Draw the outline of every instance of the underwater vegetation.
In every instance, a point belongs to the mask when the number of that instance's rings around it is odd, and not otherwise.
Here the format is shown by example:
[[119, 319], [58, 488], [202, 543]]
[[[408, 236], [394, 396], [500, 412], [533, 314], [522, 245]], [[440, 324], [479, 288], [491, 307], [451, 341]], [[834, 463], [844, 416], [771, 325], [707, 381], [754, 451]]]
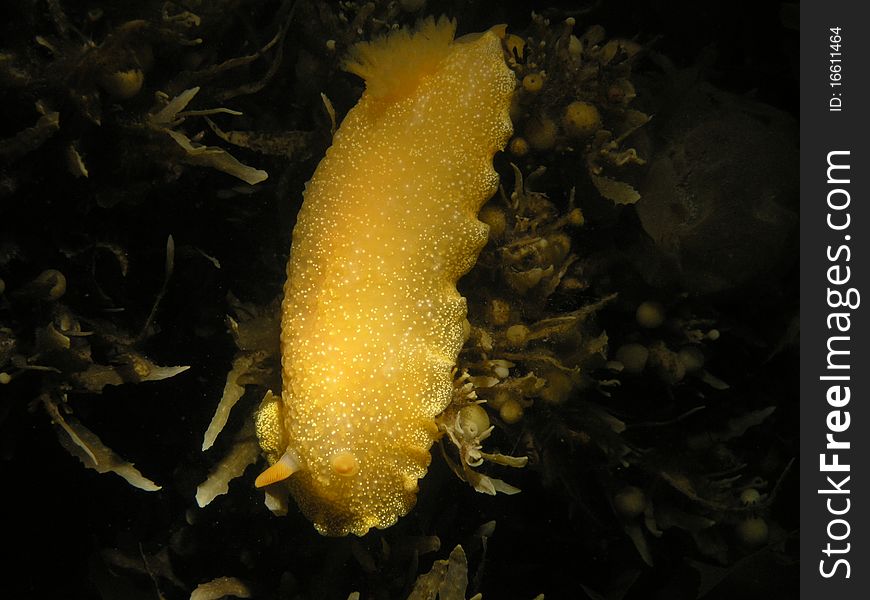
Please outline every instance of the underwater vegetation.
[[[6, 586], [22, 597], [143, 598], [579, 598], [795, 598], [797, 559], [797, 156], [796, 37], [790, 4], [545, 2], [236, 0], [121, 3], [21, 0], [0, 7], [0, 445], [6, 482], [6, 523], [25, 522], [28, 535], [11, 535]], [[305, 187], [348, 114], [361, 98], [375, 60], [346, 69], [355, 46], [443, 15], [455, 21], [457, 37], [507, 25], [496, 47], [515, 81], [509, 112], [513, 132], [493, 162], [497, 190], [476, 215], [487, 227], [476, 261], [455, 285], [468, 310], [444, 402], [432, 422], [433, 445], [407, 513], [361, 535], [321, 536], [281, 487], [254, 488], [255, 478], [285, 450], [258, 442], [256, 433], [282, 389], [279, 336], [285, 269]], [[409, 208], [422, 214], [422, 195]]]

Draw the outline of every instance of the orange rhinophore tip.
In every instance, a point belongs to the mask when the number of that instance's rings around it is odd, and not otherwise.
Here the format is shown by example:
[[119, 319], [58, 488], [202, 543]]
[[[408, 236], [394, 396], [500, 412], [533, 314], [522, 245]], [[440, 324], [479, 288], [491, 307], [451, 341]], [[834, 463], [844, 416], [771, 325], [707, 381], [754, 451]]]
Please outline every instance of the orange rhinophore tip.
[[283, 454], [280, 459], [260, 474], [255, 481], [255, 487], [261, 488], [286, 479], [299, 470], [299, 466], [295, 456], [288, 451]]
[[351, 476], [356, 474], [359, 469], [359, 464], [355, 455], [348, 451], [343, 451], [334, 455], [331, 460], [333, 471], [337, 474], [343, 476]]

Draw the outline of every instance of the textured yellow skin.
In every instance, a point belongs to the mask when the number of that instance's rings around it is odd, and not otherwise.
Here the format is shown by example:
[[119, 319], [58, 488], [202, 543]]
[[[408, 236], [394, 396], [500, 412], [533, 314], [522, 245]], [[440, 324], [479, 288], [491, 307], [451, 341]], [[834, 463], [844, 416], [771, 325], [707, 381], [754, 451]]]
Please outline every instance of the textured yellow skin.
[[[462, 344], [467, 302], [456, 290], [456, 280], [471, 268], [487, 239], [487, 226], [475, 218], [480, 207], [497, 190], [498, 178], [492, 166], [493, 153], [503, 148], [512, 131], [508, 112], [516, 78], [504, 63], [499, 35], [494, 31], [451, 43], [453, 24], [445, 20], [424, 24], [424, 31], [380, 44], [369, 64], [349, 69], [367, 76], [368, 88], [334, 135], [333, 144], [307, 184], [293, 237], [282, 309], [282, 359], [284, 383], [279, 421], [284, 431], [259, 431], [262, 442], [284, 441], [301, 468], [287, 480], [299, 507], [321, 533], [329, 535], [364, 534], [372, 527], [387, 528], [414, 505], [418, 481], [427, 472], [431, 445], [439, 433], [433, 419], [452, 401], [452, 369]], [[377, 69], [379, 60], [405, 61], [440, 35], [444, 47], [417, 72], [402, 65], [392, 81], [380, 74], [375, 82], [362, 71]]]

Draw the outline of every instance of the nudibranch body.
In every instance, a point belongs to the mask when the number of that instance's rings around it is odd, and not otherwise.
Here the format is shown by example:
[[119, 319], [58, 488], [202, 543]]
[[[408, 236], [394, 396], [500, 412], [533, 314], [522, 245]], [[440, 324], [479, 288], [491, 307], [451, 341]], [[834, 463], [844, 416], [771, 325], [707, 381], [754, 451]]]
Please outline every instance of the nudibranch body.
[[439, 434], [434, 419], [452, 401], [452, 372], [465, 337], [467, 303], [456, 290], [456, 281], [473, 266], [487, 238], [487, 227], [475, 217], [482, 204], [496, 192], [499, 179], [492, 165], [493, 154], [504, 147], [513, 130], [508, 113], [516, 78], [504, 62], [499, 28], [453, 41], [455, 23], [445, 19], [424, 21], [414, 33], [403, 29], [377, 41], [356, 45], [344, 68], [365, 78], [366, 91], [335, 133], [333, 143], [307, 185], [293, 235], [282, 309], [282, 400], [264, 402], [257, 418], [258, 438], [272, 466], [257, 479], [258, 487], [285, 479], [301, 510], [321, 533], [329, 535], [364, 534], [372, 527], [387, 528], [414, 505], [419, 480], [428, 470], [431, 446]]

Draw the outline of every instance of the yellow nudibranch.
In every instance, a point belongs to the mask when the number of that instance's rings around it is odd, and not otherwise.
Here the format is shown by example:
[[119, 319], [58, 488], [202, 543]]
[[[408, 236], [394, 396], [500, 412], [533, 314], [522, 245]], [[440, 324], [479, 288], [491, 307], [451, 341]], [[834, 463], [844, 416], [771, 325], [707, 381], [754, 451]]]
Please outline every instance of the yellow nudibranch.
[[367, 89], [336, 132], [332, 144], [307, 185], [293, 235], [282, 309], [282, 399], [263, 402], [256, 419], [258, 439], [271, 465], [256, 481], [259, 488], [285, 479], [300, 508], [320, 533], [328, 535], [365, 534], [371, 527], [387, 528], [414, 506], [419, 479], [425, 475], [438, 429], [433, 419], [452, 402], [454, 365], [466, 334], [466, 301], [456, 290], [456, 281], [472, 267], [487, 239], [488, 227], [477, 219], [478, 209], [496, 192], [499, 180], [492, 163], [494, 153], [503, 149], [512, 132], [509, 110], [516, 79], [505, 63], [501, 43], [504, 27], [454, 40], [455, 22], [445, 18], [424, 20], [414, 31], [400, 30], [387, 37], [353, 47], [344, 67], [365, 79]]

